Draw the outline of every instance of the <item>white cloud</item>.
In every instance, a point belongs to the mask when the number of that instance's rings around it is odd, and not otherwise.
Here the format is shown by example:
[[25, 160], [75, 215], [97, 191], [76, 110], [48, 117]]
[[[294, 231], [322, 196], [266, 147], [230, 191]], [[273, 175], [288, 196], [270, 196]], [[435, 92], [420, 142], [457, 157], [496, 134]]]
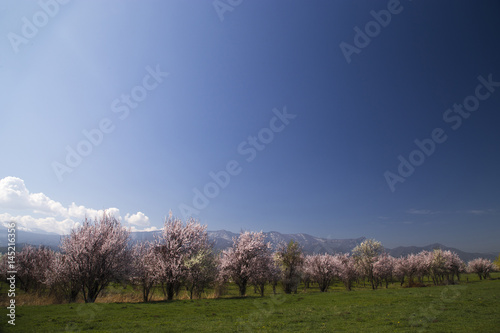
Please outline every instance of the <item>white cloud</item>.
[[137, 226], [141, 226], [145, 227], [150, 225], [149, 219], [146, 215], [141, 212], [137, 212], [137, 213], [133, 215], [127, 214], [126, 215], [124, 219], [128, 224]]
[[0, 207], [8, 207], [14, 209], [22, 209], [26, 208], [30, 206], [29, 201], [29, 194], [24, 184], [24, 181], [18, 178], [14, 177], [7, 177], [0, 180]]
[[57, 219], [53, 217], [37, 218], [30, 215], [17, 215], [17, 216], [6, 213], [0, 215], [0, 222], [5, 225], [7, 223], [12, 221], [16, 222], [17, 226], [20, 230], [31, 231], [35, 232], [40, 231], [50, 232], [60, 234], [69, 234], [72, 228], [76, 227], [80, 225], [80, 223], [70, 219], [57, 220]]
[[483, 215], [495, 213], [493, 209], [487, 209], [485, 210], [468, 210], [467, 213], [475, 215]]
[[[72, 228], [77, 227], [86, 218], [93, 219], [101, 215], [105, 212], [112, 215], [120, 221], [122, 221], [119, 209], [114, 207], [107, 208], [106, 210], [97, 210], [73, 203], [67, 207], [60, 203], [51, 199], [43, 193], [30, 193], [22, 179], [15, 177], [6, 177], [0, 180], [0, 208], [12, 210], [18, 210], [29, 211], [28, 215], [12, 215], [8, 213], [0, 214], [0, 223], [4, 224], [8, 222], [15, 221], [20, 229], [31, 231], [39, 231], [54, 232], [60, 234], [68, 234]], [[145, 228], [150, 226], [149, 218], [142, 211], [135, 214], [127, 213], [124, 218], [125, 222], [124, 225], [138, 231], [135, 226]]]
[[142, 232], [157, 231], [161, 229], [158, 229], [158, 228], [154, 226], [146, 228], [141, 228], [139, 229], [134, 226], [131, 226], [130, 228], [132, 232], [140, 231]]
[[0, 207], [18, 210], [32, 210], [36, 213], [45, 214], [54, 216], [61, 215], [67, 215], [65, 209], [62, 204], [51, 199], [42, 193], [30, 193], [26, 187], [24, 182], [22, 179], [15, 177], [6, 177], [0, 180]]

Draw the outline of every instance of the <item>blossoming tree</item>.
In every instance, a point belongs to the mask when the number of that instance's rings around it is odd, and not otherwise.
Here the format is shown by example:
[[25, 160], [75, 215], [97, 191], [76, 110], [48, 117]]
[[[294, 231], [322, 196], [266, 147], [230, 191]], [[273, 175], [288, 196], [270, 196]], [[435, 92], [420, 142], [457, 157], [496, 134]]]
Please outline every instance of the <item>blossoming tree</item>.
[[[264, 236], [262, 232], [242, 232], [239, 236], [234, 238], [232, 247], [224, 251], [221, 264], [221, 268], [227, 277], [231, 278], [239, 288], [240, 297], [246, 295], [246, 288], [251, 278], [258, 280], [257, 283], [261, 284], [263, 280], [268, 279], [267, 275], [267, 271], [270, 267], [271, 260], [270, 253], [270, 244], [264, 242]], [[262, 288], [261, 293], [264, 293]]]
[[99, 294], [113, 281], [119, 281], [126, 278], [129, 270], [131, 260], [130, 251], [128, 247], [129, 234], [130, 232], [123, 228], [118, 220], [111, 215], [104, 213], [102, 217], [93, 221], [86, 218], [81, 226], [71, 231], [70, 235], [62, 239], [61, 249], [62, 253], [66, 255], [71, 264], [82, 291], [84, 299], [86, 303], [94, 303]]

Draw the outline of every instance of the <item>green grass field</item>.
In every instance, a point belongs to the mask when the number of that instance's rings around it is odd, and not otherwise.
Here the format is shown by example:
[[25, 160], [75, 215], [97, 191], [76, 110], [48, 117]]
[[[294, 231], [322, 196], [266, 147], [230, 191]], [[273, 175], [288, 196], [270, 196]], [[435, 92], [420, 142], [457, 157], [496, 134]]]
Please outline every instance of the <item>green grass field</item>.
[[470, 279], [458, 285], [411, 288], [400, 288], [398, 284], [393, 284], [387, 289], [371, 290], [360, 286], [351, 292], [344, 291], [338, 282], [326, 293], [320, 293], [316, 287], [289, 296], [280, 292], [276, 295], [254, 296], [253, 288], [249, 288], [247, 297], [241, 298], [234, 296], [236, 290], [232, 285], [225, 297], [214, 299], [159, 301], [148, 303], [106, 303], [86, 304], [82, 303], [51, 305], [16, 306], [16, 327], [8, 325], [5, 306], [1, 310], [2, 322], [0, 329], [6, 332], [75, 332], [92, 330], [99, 332], [319, 332], [500, 332], [500, 273], [494, 273], [491, 279], [480, 281], [472, 275], [464, 276], [462, 280]]

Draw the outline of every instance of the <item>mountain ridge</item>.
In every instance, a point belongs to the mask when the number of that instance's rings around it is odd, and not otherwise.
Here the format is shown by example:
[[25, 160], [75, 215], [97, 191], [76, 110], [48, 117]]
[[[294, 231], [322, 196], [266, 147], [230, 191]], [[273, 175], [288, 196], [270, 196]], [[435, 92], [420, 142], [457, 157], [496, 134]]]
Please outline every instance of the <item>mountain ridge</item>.
[[[350, 253], [352, 249], [367, 238], [363, 237], [348, 239], [334, 239], [317, 237], [305, 233], [289, 234], [285, 234], [275, 231], [263, 232], [265, 242], [270, 242], [273, 250], [275, 250], [278, 244], [283, 242], [287, 243], [291, 240], [297, 241], [302, 247], [305, 254], [322, 253], [334, 254], [335, 253]], [[475, 253], [467, 252], [438, 243], [423, 246], [399, 246], [391, 249], [387, 248], [385, 249], [387, 253], [395, 257], [404, 256], [411, 253], [417, 253], [423, 250], [431, 251], [438, 248], [455, 252], [459, 255], [462, 260], [467, 261], [480, 257], [495, 261], [496, 254], [486, 253]], [[16, 239], [17, 247], [21, 248], [26, 245], [38, 246], [43, 245], [51, 248], [57, 250], [62, 236], [55, 234], [41, 234], [19, 230], [16, 232]], [[219, 251], [226, 249], [232, 245], [232, 239], [240, 234], [221, 229], [222, 230], [207, 231], [209, 237], [214, 243], [214, 248]], [[139, 231], [137, 232], [131, 232], [131, 242], [134, 243], [146, 241], [153, 241], [162, 231]], [[5, 252], [7, 236], [5, 232], [0, 231], [0, 252]]]

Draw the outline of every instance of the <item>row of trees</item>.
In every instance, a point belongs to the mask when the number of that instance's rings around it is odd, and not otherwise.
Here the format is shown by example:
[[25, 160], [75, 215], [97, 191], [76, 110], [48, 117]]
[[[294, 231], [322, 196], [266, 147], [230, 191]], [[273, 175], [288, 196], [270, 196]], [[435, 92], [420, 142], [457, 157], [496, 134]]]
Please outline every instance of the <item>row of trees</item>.
[[[397, 259], [386, 254], [380, 242], [368, 239], [359, 245], [349, 254], [324, 254], [304, 255], [298, 243], [280, 244], [273, 253], [270, 243], [265, 243], [263, 233], [244, 232], [233, 240], [233, 247], [216, 254], [205, 227], [193, 220], [184, 222], [171, 216], [166, 220], [162, 233], [154, 242], [143, 242], [130, 247], [129, 234], [113, 216], [105, 214], [99, 220], [91, 221], [87, 219], [81, 226], [62, 239], [59, 253], [43, 247], [37, 248], [28, 246], [16, 254], [17, 278], [20, 288], [28, 292], [43, 292], [48, 290], [73, 302], [81, 292], [85, 302], [94, 302], [101, 292], [112, 282], [130, 283], [141, 288], [144, 301], [149, 301], [155, 289], [160, 288], [169, 301], [184, 287], [191, 298], [200, 296], [206, 288], [213, 287], [221, 294], [226, 282], [233, 282], [238, 286], [240, 295], [245, 295], [248, 285], [252, 285], [262, 296], [267, 285], [272, 286], [274, 293], [280, 281], [285, 293], [296, 292], [301, 280], [307, 288], [311, 283], [317, 283], [322, 292], [326, 292], [334, 279], [342, 281], [347, 291], [351, 290], [353, 283], [368, 281], [373, 289], [396, 280], [403, 284], [407, 281], [409, 286], [423, 282], [426, 277], [435, 284], [454, 283], [454, 279], [460, 279], [460, 274], [467, 271], [477, 273], [481, 279], [486, 278], [495, 267], [490, 261], [480, 258], [465, 264], [454, 252], [439, 250], [425, 251]], [[2, 257], [0, 271], [6, 272], [7, 257]]]
[[423, 251], [417, 254], [411, 254], [399, 258], [395, 258], [385, 253], [381, 243], [373, 240], [366, 240], [352, 250], [352, 257], [348, 254], [322, 255], [311, 255], [306, 257], [303, 273], [305, 281], [312, 281], [317, 282], [321, 291], [326, 291], [332, 280], [336, 278], [343, 282], [347, 290], [351, 290], [353, 281], [367, 280], [373, 289], [384, 284], [387, 288], [389, 283], [398, 280], [403, 285], [407, 281], [409, 286], [423, 283], [425, 278], [435, 284], [454, 284], [455, 278], [460, 281], [460, 274], [466, 272], [479, 274], [480, 279], [485, 278], [496, 268], [491, 261], [482, 258], [474, 259], [466, 265], [455, 252], [438, 250], [431, 251]]

